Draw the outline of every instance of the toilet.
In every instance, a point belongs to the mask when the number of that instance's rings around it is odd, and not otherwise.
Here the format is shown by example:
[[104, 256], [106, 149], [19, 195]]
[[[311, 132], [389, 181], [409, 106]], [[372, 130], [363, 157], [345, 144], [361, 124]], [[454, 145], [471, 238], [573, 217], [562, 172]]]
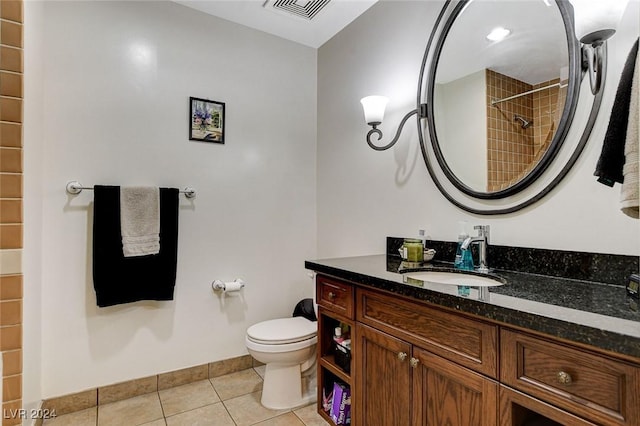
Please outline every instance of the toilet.
[[275, 319], [258, 323], [248, 328], [245, 341], [249, 353], [252, 357], [266, 365], [261, 402], [264, 407], [272, 409], [288, 409], [312, 403], [317, 399], [316, 384], [316, 362], [317, 322], [309, 320], [301, 316]]

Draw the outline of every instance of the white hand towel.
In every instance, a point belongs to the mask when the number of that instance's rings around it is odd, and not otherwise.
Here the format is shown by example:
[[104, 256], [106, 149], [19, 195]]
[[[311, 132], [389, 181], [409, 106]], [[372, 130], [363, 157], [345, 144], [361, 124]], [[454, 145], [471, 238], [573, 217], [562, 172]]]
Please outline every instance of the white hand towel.
[[121, 233], [123, 246], [123, 253], [125, 257], [143, 256], [147, 255], [158, 254], [160, 250], [159, 232], [160, 228], [160, 211], [159, 188], [155, 187], [120, 187], [120, 194]]
[[623, 167], [623, 171], [624, 180], [621, 187], [621, 209], [624, 214], [633, 218], [640, 218], [640, 178], [639, 167], [640, 161], [639, 126], [640, 108], [639, 103], [640, 81], [640, 55], [637, 56], [633, 79], [629, 113], [629, 119], [626, 136], [625, 147], [625, 163]]

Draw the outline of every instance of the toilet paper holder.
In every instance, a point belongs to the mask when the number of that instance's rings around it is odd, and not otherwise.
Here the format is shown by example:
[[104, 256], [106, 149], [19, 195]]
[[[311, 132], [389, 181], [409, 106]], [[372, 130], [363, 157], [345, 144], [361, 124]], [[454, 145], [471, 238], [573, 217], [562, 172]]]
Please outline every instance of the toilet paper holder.
[[224, 282], [220, 280], [214, 280], [212, 283], [212, 289], [215, 291], [221, 291], [225, 292], [230, 291], [238, 291], [245, 287], [245, 283], [242, 279], [238, 278], [233, 281], [229, 282]]

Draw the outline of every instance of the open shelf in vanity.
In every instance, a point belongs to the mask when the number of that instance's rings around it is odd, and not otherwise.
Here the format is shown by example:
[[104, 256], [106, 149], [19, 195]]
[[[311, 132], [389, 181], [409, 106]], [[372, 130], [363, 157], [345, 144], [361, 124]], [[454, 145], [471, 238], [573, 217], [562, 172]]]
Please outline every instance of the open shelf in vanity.
[[[350, 401], [350, 393], [352, 385], [352, 356], [345, 357], [344, 353], [336, 354], [336, 345], [334, 338], [335, 329], [340, 327], [344, 336], [348, 336], [353, 329], [353, 288], [340, 281], [335, 281], [318, 275], [316, 288], [318, 305], [318, 389], [319, 413], [323, 418], [331, 424], [341, 424], [341, 422], [336, 423], [330, 415], [333, 401], [327, 403], [327, 397], [332, 396], [337, 382], [340, 388], [338, 392], [344, 392], [344, 399]], [[343, 389], [349, 389], [345, 393]]]

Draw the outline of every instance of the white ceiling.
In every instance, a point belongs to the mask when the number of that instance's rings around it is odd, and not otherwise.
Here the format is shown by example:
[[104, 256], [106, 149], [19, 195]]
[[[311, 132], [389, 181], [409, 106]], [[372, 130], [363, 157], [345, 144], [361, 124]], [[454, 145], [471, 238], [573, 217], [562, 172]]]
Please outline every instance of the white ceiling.
[[[447, 37], [438, 66], [437, 81], [443, 83], [454, 80], [484, 69], [489, 69], [531, 84], [535, 84], [561, 77], [563, 68], [568, 68], [568, 58], [567, 41], [564, 25], [559, 9], [541, 0], [488, 0], [472, 2], [459, 14]], [[489, 42], [485, 36], [495, 27], [505, 27], [513, 31], [505, 40], [498, 42]]]
[[[271, 7], [263, 7], [268, 2], [264, 0], [174, 0], [175, 2], [200, 11], [243, 25], [315, 48], [319, 47], [377, 2], [377, 0], [331, 0], [311, 21], [295, 15], [275, 10]], [[292, 0], [305, 5], [309, 0]]]

